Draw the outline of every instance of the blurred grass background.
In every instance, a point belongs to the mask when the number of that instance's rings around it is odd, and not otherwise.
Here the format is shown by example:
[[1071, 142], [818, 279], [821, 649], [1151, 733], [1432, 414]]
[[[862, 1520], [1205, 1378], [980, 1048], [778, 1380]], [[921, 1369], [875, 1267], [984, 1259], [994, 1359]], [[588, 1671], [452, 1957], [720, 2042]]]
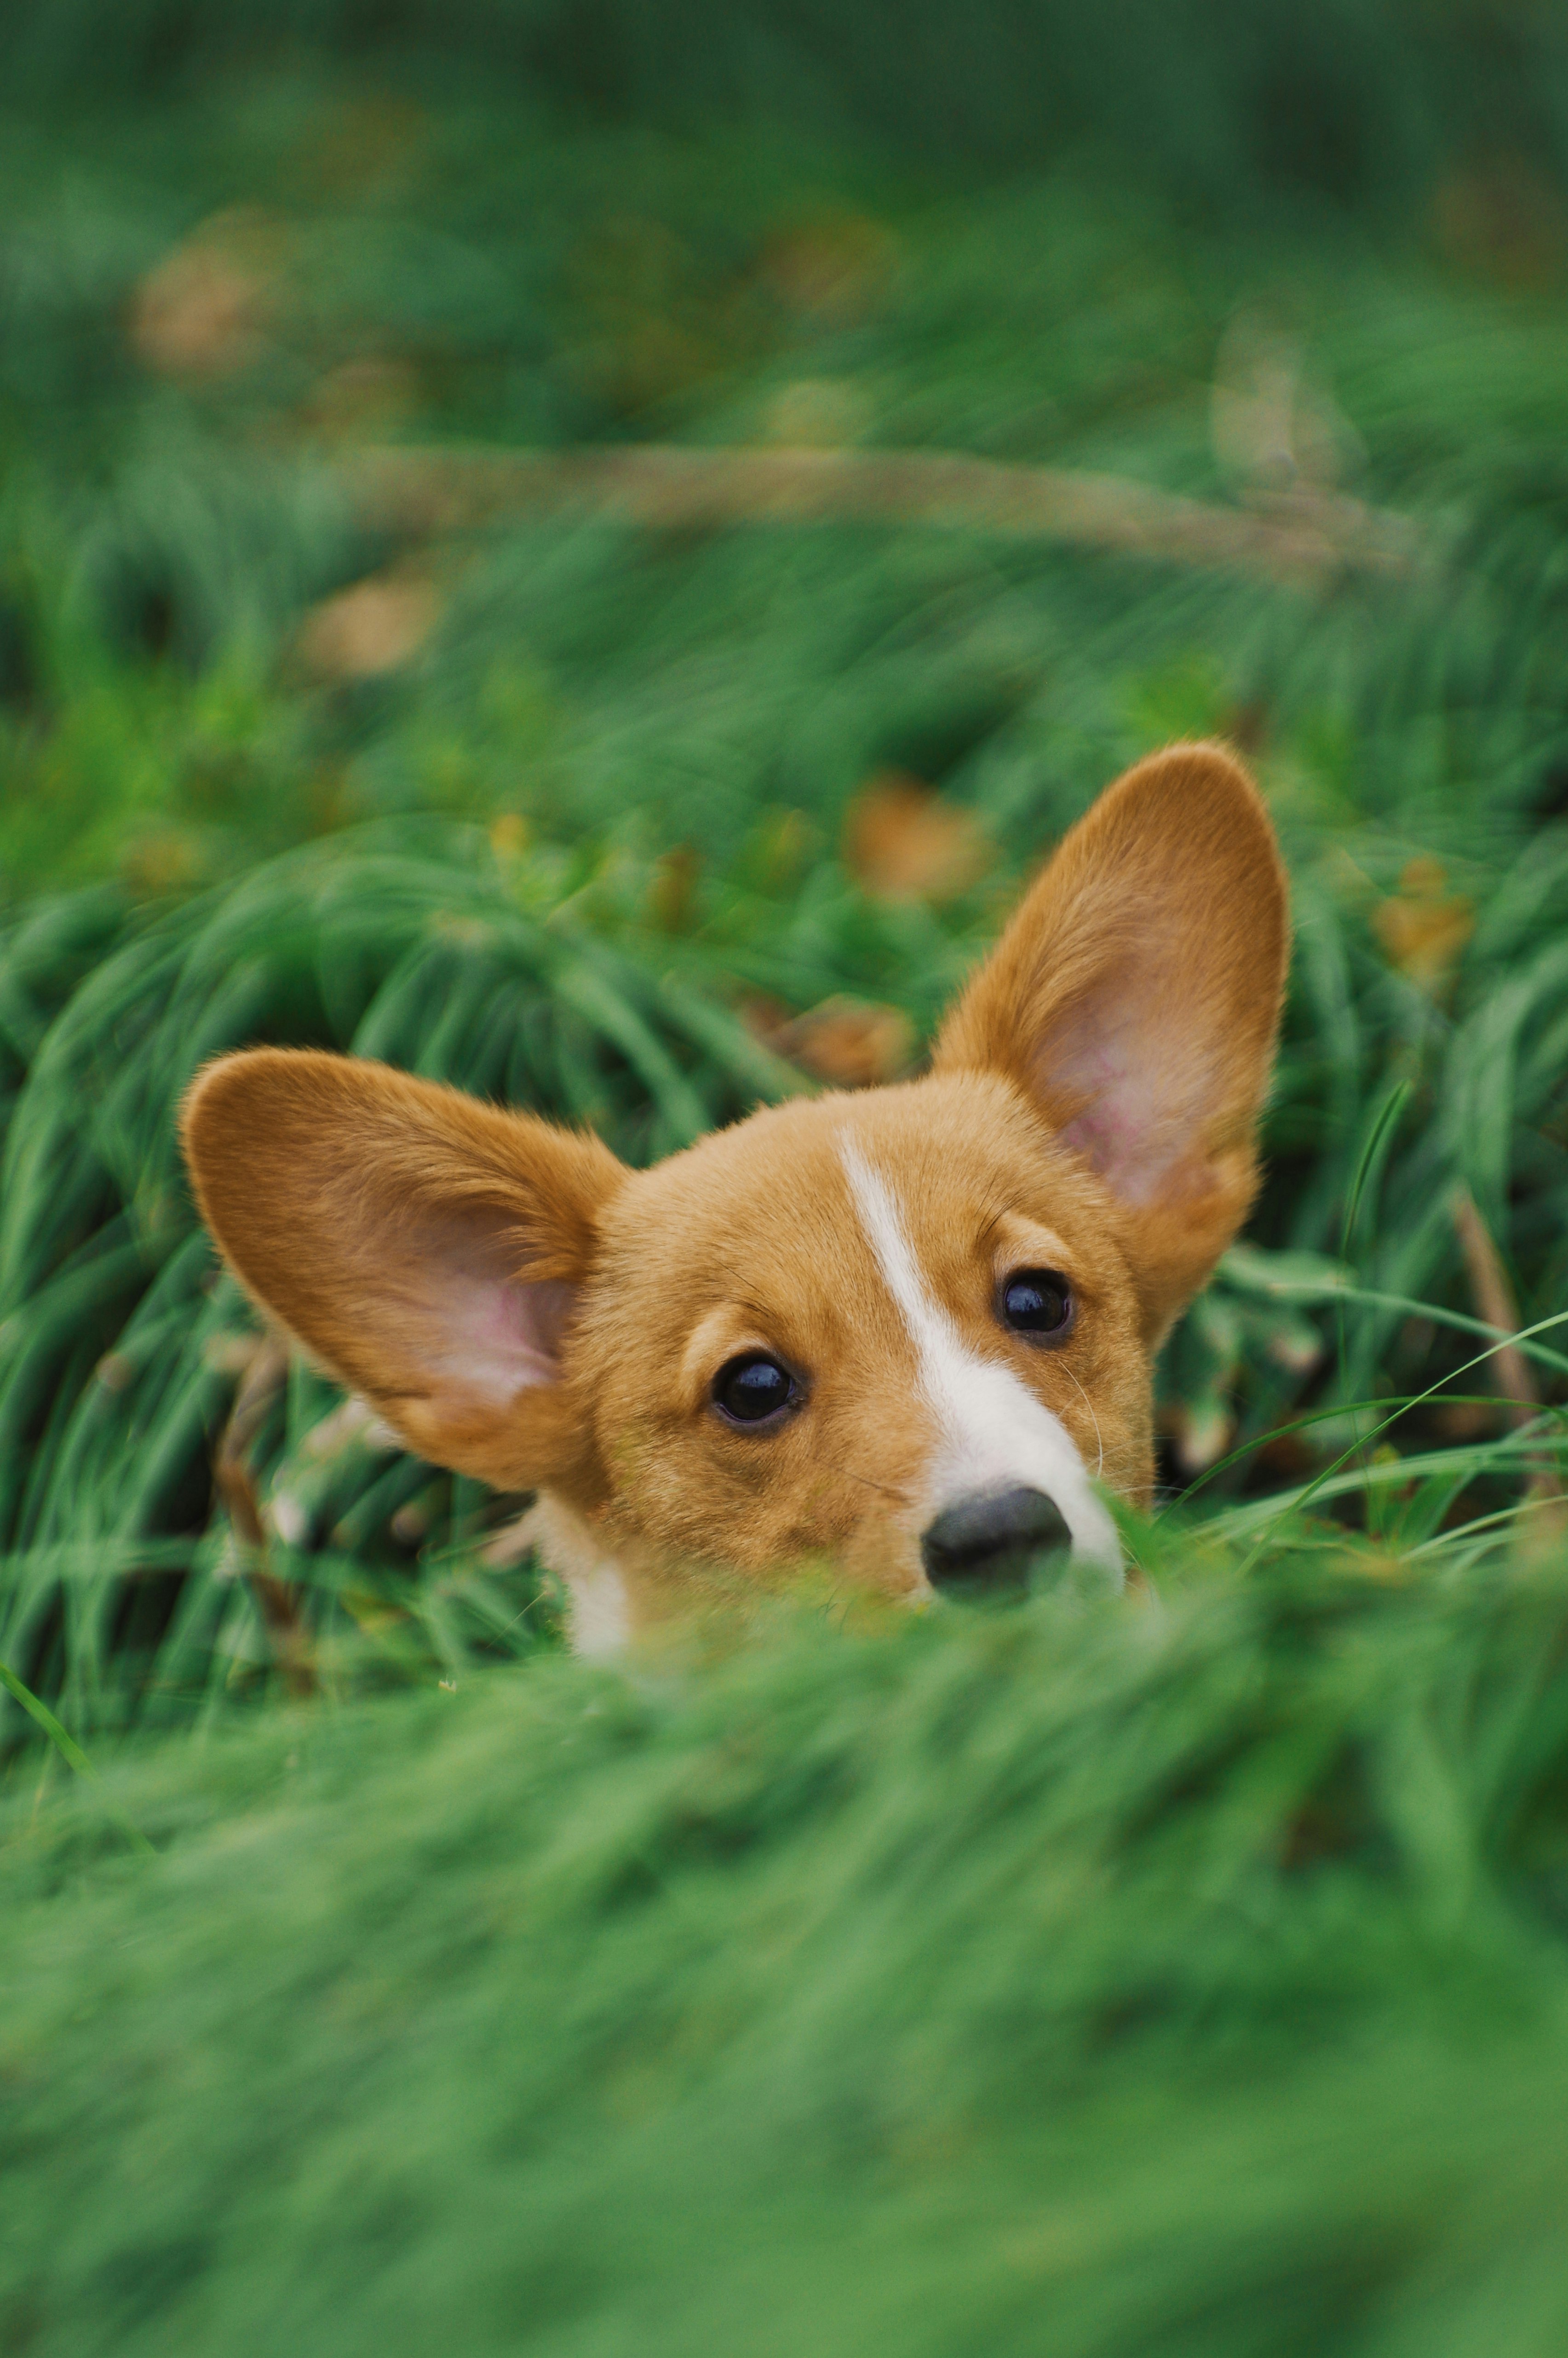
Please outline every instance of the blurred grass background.
[[[438, 2316], [471, 2349], [1013, 2347], [1116, 2352], [1560, 2348], [1561, 1952], [1563, 1281], [1568, 1270], [1568, 22], [1530, 0], [981, 6], [269, 5], [5, 0], [0, 32], [0, 1661], [10, 2025], [0, 2052], [3, 2344], [31, 2351], [426, 2346]], [[642, 1161], [785, 1090], [902, 1073], [1031, 867], [1117, 769], [1171, 737], [1214, 730], [1241, 744], [1267, 788], [1292, 868], [1298, 951], [1259, 1217], [1172, 1342], [1161, 1375], [1162, 1518], [1130, 1531], [1168, 1617], [1079, 1623], [1045, 1598], [1007, 1621], [841, 1632], [842, 1604], [762, 1624], [731, 1660], [673, 1657], [630, 1686], [558, 1657], [552, 1605], [494, 1501], [393, 1453], [315, 1375], [272, 1364], [191, 1219], [170, 1112], [203, 1056], [258, 1038], [350, 1047], [598, 1127]], [[106, 1772], [71, 1793], [42, 1710]], [[151, 1871], [126, 1856], [126, 1815], [173, 1857]]]
[[1563, 1587], [1560, 1576], [1397, 1584], [1288, 1551], [1262, 1582], [1205, 1565], [1201, 1595], [1174, 1595], [1158, 1637], [1053, 1606], [853, 1632], [788, 1616], [739, 1654], [620, 1678], [558, 1657], [480, 1684], [328, 1712], [287, 1708], [123, 1763], [113, 1788], [164, 1855], [135, 1861], [92, 1801], [14, 1797], [4, 1817], [6, 1905], [0, 1912], [0, 2320], [28, 2358], [140, 2358], [146, 2353], [633, 2352], [1123, 2353], [1541, 2353], [1561, 2348], [1564, 2326]]

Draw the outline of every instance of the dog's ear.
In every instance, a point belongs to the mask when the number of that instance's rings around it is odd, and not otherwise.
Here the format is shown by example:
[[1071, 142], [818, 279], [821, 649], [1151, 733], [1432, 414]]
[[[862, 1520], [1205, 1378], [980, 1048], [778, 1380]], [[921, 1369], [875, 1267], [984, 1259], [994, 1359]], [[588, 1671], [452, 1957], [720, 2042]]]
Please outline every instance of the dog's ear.
[[183, 1106], [182, 1138], [200, 1207], [222, 1252], [250, 1293], [329, 1369], [369, 1401], [417, 1455], [505, 1489], [556, 1486], [581, 1498], [595, 1488], [591, 1438], [560, 1385], [562, 1339], [595, 1252], [597, 1216], [628, 1174], [604, 1146], [372, 1063], [312, 1052], [260, 1050], [228, 1056], [200, 1074]]
[[1065, 838], [1022, 902], [994, 952], [949, 1013], [935, 1045], [936, 1071], [1000, 1070], [1020, 1086], [1066, 1142], [1085, 1155], [1110, 1191], [1152, 1339], [1204, 1280], [1244, 1218], [1259, 1183], [1254, 1138], [1271, 1069], [1288, 952], [1285, 884], [1272, 828], [1258, 790], [1230, 754], [1211, 744], [1175, 747], [1140, 763], [1107, 790]]

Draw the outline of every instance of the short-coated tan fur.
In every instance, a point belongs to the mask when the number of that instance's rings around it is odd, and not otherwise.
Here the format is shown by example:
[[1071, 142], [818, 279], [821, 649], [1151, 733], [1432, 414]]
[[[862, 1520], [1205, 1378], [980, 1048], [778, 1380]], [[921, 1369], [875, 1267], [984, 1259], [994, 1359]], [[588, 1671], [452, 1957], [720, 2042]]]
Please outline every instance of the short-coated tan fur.
[[[1266, 809], [1244, 771], [1222, 748], [1197, 744], [1151, 756], [1110, 787], [1064, 839], [940, 1029], [928, 1076], [903, 1085], [767, 1108], [645, 1172], [629, 1171], [600, 1142], [362, 1060], [265, 1048], [223, 1058], [199, 1075], [184, 1107], [185, 1148], [201, 1211], [226, 1258], [256, 1301], [425, 1456], [510, 1492], [536, 1491], [541, 1550], [568, 1584], [581, 1643], [612, 1644], [663, 1610], [692, 1565], [722, 1564], [757, 1580], [826, 1554], [845, 1578], [900, 1596], [927, 1594], [921, 1541], [931, 1518], [965, 1491], [967, 1433], [988, 1467], [998, 1400], [1022, 1437], [985, 1476], [1051, 1488], [1063, 1445], [1106, 1490], [1144, 1501], [1152, 1479], [1150, 1378], [1158, 1344], [1243, 1221], [1259, 1184], [1254, 1136], [1271, 1071], [1288, 950], [1284, 881]], [[714, 1405], [715, 1377], [750, 1352], [773, 1358], [796, 1385], [789, 1411], [762, 1430], [735, 1425]], [[1047, 1347], [1002, 1322], [1000, 1289], [1021, 1269], [1061, 1271], [1071, 1289], [1071, 1325]]]

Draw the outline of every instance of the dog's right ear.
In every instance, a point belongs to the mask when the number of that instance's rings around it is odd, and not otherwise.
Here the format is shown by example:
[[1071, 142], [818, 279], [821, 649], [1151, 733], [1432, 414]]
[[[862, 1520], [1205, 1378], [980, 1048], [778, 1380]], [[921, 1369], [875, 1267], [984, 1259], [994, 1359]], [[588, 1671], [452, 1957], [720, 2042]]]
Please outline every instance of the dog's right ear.
[[306, 1051], [256, 1050], [226, 1057], [200, 1073], [184, 1102], [181, 1135], [200, 1207], [222, 1252], [249, 1292], [325, 1366], [372, 1403], [416, 1455], [508, 1490], [550, 1485], [588, 1504], [598, 1487], [590, 1434], [561, 1386], [561, 1345], [596, 1250], [598, 1216], [628, 1174], [603, 1145], [370, 1062]]
[[1258, 1186], [1256, 1131], [1272, 1065], [1288, 952], [1287, 895], [1277, 845], [1263, 799], [1236, 759], [1216, 744], [1176, 745], [1141, 763], [1106, 791], [1064, 839], [944, 1024], [934, 1053], [935, 1070], [1002, 1072], [1100, 1176], [1117, 1212], [1151, 1343], [1157, 1342], [1237, 1231]]

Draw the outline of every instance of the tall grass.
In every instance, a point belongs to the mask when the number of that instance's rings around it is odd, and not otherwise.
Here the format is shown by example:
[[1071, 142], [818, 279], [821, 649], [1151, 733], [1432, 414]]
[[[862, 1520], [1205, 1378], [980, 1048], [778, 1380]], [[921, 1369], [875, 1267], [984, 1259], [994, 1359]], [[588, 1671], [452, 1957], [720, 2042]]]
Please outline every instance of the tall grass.
[[1245, 1580], [1217, 1548], [1201, 1585], [1145, 1618], [1055, 1603], [851, 1629], [796, 1610], [737, 1649], [650, 1661], [631, 1680], [565, 1658], [342, 1714], [287, 1710], [122, 1764], [109, 1793], [164, 1855], [136, 1860], [96, 1795], [14, 1791], [0, 1820], [0, 2333], [33, 2358], [426, 2350], [938, 2353], [1356, 2353], [1545, 2358], [1568, 2325], [1563, 2246], [1565, 1610], [1562, 1569], [1374, 1579], [1345, 1541], [1335, 1551], [1286, 1549]]
[[[1564, 1382], [1568, 1360], [1568, 637], [1563, 36], [1533, 7], [1081, 8], [557, 5], [35, 4], [0, 24], [0, 2349], [36, 2358], [311, 2352], [758, 2353], [1543, 2358], [1564, 2342]], [[173, 1144], [178, 1095], [204, 1056], [258, 1038], [349, 1048], [596, 1127], [639, 1162], [810, 1078], [778, 1054], [825, 1001], [870, 1001], [881, 1040], [922, 1039], [1034, 862], [1111, 774], [1155, 743], [1212, 730], [1238, 740], [1269, 793], [1292, 871], [1297, 948], [1260, 1206], [1160, 1368], [1161, 1511], [1124, 1519], [1146, 1601], [883, 1617], [833, 1585], [698, 1627], [612, 1675], [568, 1657], [501, 1501], [405, 1457], [310, 1370], [270, 1356], [197, 1228]], [[1379, 516], [1404, 569], [1327, 571], [1309, 587], [1144, 555], [844, 521], [654, 530], [522, 510], [425, 529], [366, 505], [363, 447], [668, 442], [919, 448], [1076, 470], [1269, 518]], [[979, 858], [901, 898], [859, 850], [860, 796], [890, 773], [929, 790]]]
[[2, 22], [16, 85], [30, 94], [165, 90], [192, 76], [323, 53], [373, 71], [416, 59], [426, 76], [479, 59], [520, 96], [546, 96], [592, 119], [689, 124], [721, 116], [790, 120], [972, 167], [1034, 169], [1087, 143], [1108, 149], [1126, 171], [1151, 173], [1210, 204], [1280, 192], [1361, 202], [1407, 200], [1445, 168], [1510, 151], [1561, 175], [1568, 159], [1568, 53], [1555, 12], [1519, 0], [1433, 8], [1418, 0], [1336, 0], [1306, 15], [1258, 9], [1240, 0], [1116, 0], [1089, 16], [1054, 0], [1022, 8], [1004, 0], [916, 0], [895, 10], [879, 0], [847, 16], [820, 0], [753, 0], [722, 10], [708, 0], [667, 0], [655, 19], [628, 0], [513, 0], [437, 10], [426, 0], [266, 0], [243, 14], [180, 0], [124, 0], [111, 11], [86, 0], [11, 0]]
[[[1212, 221], [1084, 160], [1032, 183], [960, 190], [917, 167], [772, 131], [687, 141], [527, 114], [470, 79], [364, 88], [299, 65], [73, 127], [63, 110], [14, 122], [0, 259], [0, 860], [10, 897], [0, 953], [7, 1129], [0, 1235], [0, 1654], [81, 1736], [266, 1682], [272, 1652], [210, 1475], [251, 1331], [212, 1271], [173, 1161], [171, 1109], [201, 1055], [262, 1036], [351, 1045], [604, 1128], [642, 1159], [800, 1079], [759, 1043], [755, 1003], [782, 1019], [842, 992], [899, 1006], [924, 1036], [1031, 864], [1122, 763], [1174, 734], [1235, 732], [1260, 768], [1293, 871], [1298, 954], [1253, 1236], [1173, 1337], [1162, 1377], [1165, 1484], [1265, 1531], [1275, 1491], [1368, 1526], [1387, 1550], [1505, 1550], [1555, 1437], [1487, 1405], [1496, 1360], [1457, 1375], [1482, 1310], [1455, 1211], [1468, 1201], [1527, 1325], [1564, 1302], [1568, 688], [1560, 539], [1565, 347], [1549, 194], [1515, 236], [1494, 158], [1399, 238], [1346, 217]], [[1295, 587], [1133, 557], [842, 524], [662, 534], [524, 514], [423, 541], [356, 509], [344, 460], [365, 440], [767, 439], [803, 434], [1087, 468], [1218, 503], [1364, 502], [1409, 520], [1410, 571]], [[327, 1666], [418, 1677], [535, 1638], [530, 1577], [481, 1561], [492, 1509], [345, 1425], [318, 1379], [297, 1371], [249, 1444], [269, 1541]], [[956, 898], [890, 899], [857, 869], [846, 820], [868, 779], [912, 773], [971, 817], [993, 864]], [[416, 618], [402, 659], [360, 673], [320, 656], [323, 600], [364, 584]], [[207, 287], [216, 255], [243, 332], [193, 368], [147, 328], [147, 291]], [[1541, 1400], [1559, 1397], [1561, 1368], [1537, 1355]]]
[[[0, 1223], [0, 1298], [7, 1348], [0, 1406], [5, 1574], [0, 1654], [79, 1725], [123, 1715], [144, 1685], [156, 1716], [268, 1657], [224, 1517], [211, 1517], [211, 1452], [256, 1329], [196, 1226], [176, 1153], [172, 1116], [189, 1077], [207, 1057], [256, 1036], [351, 1050], [594, 1126], [639, 1160], [676, 1149], [755, 1097], [801, 1084], [730, 1016], [574, 926], [529, 914], [483, 837], [432, 824], [287, 855], [216, 897], [128, 923], [33, 1048], [11, 1107]], [[471, 1563], [448, 1566], [452, 1541], [479, 1520], [477, 1498], [330, 1419], [330, 1390], [299, 1368], [254, 1444], [270, 1487], [278, 1575], [319, 1591], [327, 1623], [393, 1632], [406, 1618], [413, 1559], [423, 1552], [433, 1568], [417, 1611], [438, 1654], [460, 1653], [464, 1628], [532, 1638], [521, 1600]], [[48, 925], [76, 946], [58, 911], [22, 920], [9, 946], [13, 1008], [26, 1021], [25, 979]]]

